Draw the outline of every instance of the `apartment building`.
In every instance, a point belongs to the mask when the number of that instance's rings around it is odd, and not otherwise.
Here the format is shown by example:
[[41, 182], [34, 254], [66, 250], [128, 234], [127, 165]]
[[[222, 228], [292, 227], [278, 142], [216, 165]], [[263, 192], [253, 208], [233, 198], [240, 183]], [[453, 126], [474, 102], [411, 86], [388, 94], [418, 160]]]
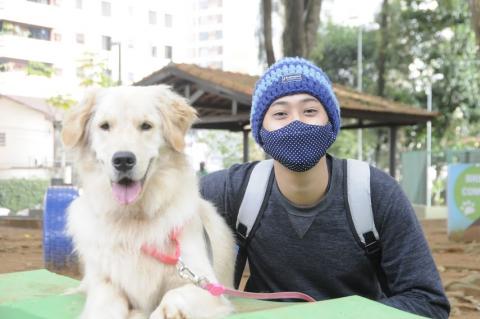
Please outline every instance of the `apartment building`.
[[[58, 95], [68, 95], [77, 100], [82, 94], [81, 79], [90, 75], [81, 66], [86, 64], [87, 57], [93, 57], [95, 61], [104, 63], [110, 77], [116, 82], [128, 85], [156, 71], [171, 61], [178, 63], [190, 63], [237, 72], [259, 74], [263, 67], [258, 61], [258, 35], [260, 24], [260, 0], [239, 1], [235, 0], [191, 0], [169, 1], [145, 0], [0, 0], [0, 96], [4, 96], [0, 101], [0, 150], [4, 160], [0, 165], [0, 171], [12, 172], [11, 168], [28, 168], [41, 167], [47, 169], [59, 165], [62, 155], [54, 145], [58, 145], [55, 118], [46, 118], [34, 107], [46, 104], [45, 100]], [[28, 103], [17, 103], [21, 97], [28, 97]], [[35, 135], [41, 131], [43, 137], [40, 144]], [[16, 146], [25, 145], [24, 149]]]
[[229, 71], [253, 74], [258, 74], [262, 72], [262, 65], [259, 61], [259, 43], [258, 32], [260, 32], [261, 22], [260, 10], [261, 0], [244, 1], [226, 0], [192, 0], [192, 7], [193, 11], [192, 46], [190, 50], [190, 58], [192, 62], [201, 66], [216, 68]]
[[189, 32], [189, 15], [187, 9], [178, 1], [124, 0], [0, 0], [0, 94], [28, 95], [47, 98], [57, 94], [75, 93], [75, 89], [84, 75], [79, 68], [86, 53], [92, 53], [97, 61], [103, 61], [110, 71], [113, 79], [128, 83], [138, 80], [171, 61], [185, 61], [187, 57], [187, 47]]

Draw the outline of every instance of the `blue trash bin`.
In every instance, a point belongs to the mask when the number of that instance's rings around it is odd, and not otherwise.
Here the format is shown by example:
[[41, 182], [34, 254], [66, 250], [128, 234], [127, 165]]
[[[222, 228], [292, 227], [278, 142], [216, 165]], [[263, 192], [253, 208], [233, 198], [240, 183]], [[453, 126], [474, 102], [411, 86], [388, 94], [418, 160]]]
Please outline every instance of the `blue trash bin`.
[[78, 191], [75, 187], [67, 186], [50, 186], [47, 190], [44, 201], [43, 232], [43, 247], [45, 268], [57, 272], [75, 273], [78, 272], [78, 261], [77, 257], [73, 252], [73, 247], [71, 239], [67, 235], [65, 231], [67, 216], [66, 212], [69, 205], [78, 195]]

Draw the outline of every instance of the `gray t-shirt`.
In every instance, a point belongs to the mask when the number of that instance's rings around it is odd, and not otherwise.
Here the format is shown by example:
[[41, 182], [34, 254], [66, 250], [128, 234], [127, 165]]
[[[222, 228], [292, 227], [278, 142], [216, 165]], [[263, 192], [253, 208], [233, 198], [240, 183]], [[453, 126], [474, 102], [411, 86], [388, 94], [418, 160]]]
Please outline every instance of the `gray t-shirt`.
[[[251, 274], [245, 290], [256, 292], [298, 291], [306, 293], [319, 300], [355, 295], [366, 297], [406, 311], [434, 318], [448, 318], [450, 307], [428, 246], [412, 207], [402, 190], [393, 178], [378, 169], [371, 167], [371, 195], [375, 224], [379, 232], [382, 253], [381, 266], [385, 273], [392, 296], [388, 298], [383, 294], [373, 266], [350, 228], [344, 196], [346, 192], [343, 161], [327, 155], [330, 171], [330, 178], [326, 194], [320, 202], [312, 207], [296, 207], [282, 195], [275, 181], [272, 188], [264, 214], [248, 248], [248, 257]], [[234, 229], [242, 194], [255, 163], [246, 163], [207, 175], [201, 179], [201, 195], [213, 203], [229, 224]]]

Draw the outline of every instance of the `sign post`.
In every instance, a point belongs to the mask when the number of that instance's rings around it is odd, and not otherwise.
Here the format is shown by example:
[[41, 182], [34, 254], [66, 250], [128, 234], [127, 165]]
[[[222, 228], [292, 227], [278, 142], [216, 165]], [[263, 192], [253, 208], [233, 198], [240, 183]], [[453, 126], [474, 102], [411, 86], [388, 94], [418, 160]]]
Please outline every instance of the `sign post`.
[[450, 238], [455, 240], [468, 241], [480, 240], [480, 164], [453, 164], [448, 166], [448, 184], [447, 193], [448, 215], [448, 233]]

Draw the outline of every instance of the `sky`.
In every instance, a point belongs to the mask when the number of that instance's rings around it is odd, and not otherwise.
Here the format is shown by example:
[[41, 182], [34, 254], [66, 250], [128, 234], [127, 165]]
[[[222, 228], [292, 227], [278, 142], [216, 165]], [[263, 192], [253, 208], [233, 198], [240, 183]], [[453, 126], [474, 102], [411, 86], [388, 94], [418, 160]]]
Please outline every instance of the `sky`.
[[373, 24], [374, 20], [375, 14], [379, 12], [380, 10], [382, 0], [323, 0], [321, 11], [321, 21], [326, 22], [330, 17], [335, 23], [340, 24], [353, 26]]

